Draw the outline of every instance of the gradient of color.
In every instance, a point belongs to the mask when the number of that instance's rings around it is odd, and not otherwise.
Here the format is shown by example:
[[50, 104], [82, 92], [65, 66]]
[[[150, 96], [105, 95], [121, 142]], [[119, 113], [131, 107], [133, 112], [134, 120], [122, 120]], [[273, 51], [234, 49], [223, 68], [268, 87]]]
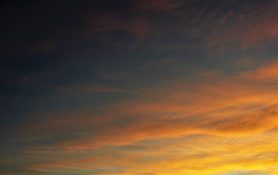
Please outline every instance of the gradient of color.
[[1, 2], [0, 79], [0, 175], [278, 175], [278, 0], [82, 0], [78, 1], [62, 0], [23, 0], [8, 0]]

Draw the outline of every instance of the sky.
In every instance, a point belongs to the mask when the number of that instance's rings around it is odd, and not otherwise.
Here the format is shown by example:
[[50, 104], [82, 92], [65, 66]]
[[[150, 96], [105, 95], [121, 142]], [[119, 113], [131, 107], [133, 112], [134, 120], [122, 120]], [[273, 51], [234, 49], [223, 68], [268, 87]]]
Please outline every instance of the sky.
[[278, 0], [96, 0], [84, 0], [78, 1], [56, 0], [5, 0], [0, 3], [1, 22], [0, 35], [0, 174], [5, 175], [278, 175]]

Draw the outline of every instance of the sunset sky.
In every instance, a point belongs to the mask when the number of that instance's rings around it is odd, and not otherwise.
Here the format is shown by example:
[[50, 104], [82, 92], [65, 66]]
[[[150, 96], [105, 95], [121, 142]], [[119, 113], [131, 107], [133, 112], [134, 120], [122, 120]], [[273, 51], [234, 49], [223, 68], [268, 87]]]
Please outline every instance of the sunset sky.
[[278, 0], [78, 0], [6, 0], [0, 3], [1, 32], [0, 49], [0, 175], [278, 175]]

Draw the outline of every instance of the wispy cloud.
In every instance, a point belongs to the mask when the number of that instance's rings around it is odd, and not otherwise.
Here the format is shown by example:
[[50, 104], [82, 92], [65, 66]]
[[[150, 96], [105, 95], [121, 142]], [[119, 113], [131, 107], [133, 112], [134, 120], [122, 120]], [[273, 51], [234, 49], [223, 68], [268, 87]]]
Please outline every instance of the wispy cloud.
[[276, 61], [269, 63], [254, 71], [250, 71], [250, 72], [243, 73], [243, 75], [245, 78], [260, 81], [271, 81], [275, 83], [276, 82], [277, 84], [278, 78], [278, 62]]
[[[278, 4], [277, 2], [272, 1], [266, 5], [258, 7], [254, 7], [253, 11], [249, 11], [240, 13], [231, 13], [224, 17], [223, 21], [216, 25], [214, 30], [213, 30], [204, 38], [210, 48], [219, 49], [229, 49], [237, 47], [243, 49], [250, 48], [254, 48], [261, 47], [268, 43], [272, 43], [277, 41], [278, 37], [277, 25], [278, 15], [275, 9], [277, 8]], [[212, 23], [207, 21], [209, 25]]]
[[[0, 96], [5, 98], [2, 103], [6, 109], [6, 100], [13, 105], [1, 118], [3, 128], [1, 147], [0, 174], [61, 174], [139, 175], [183, 175], [187, 174], [206, 175], [247, 175], [252, 174], [277, 175], [278, 125], [278, 103], [277, 98], [278, 64], [276, 60], [277, 24], [277, 2], [270, 0], [252, 2], [236, 0], [225, 1], [179, 0], [135, 0], [137, 1], [114, 2], [109, 6], [101, 1], [95, 3], [93, 8], [80, 4], [79, 14], [68, 17], [68, 11], [63, 19], [72, 19], [72, 25], [56, 28], [26, 45], [34, 58], [24, 58], [17, 64], [4, 64], [3, 76], [6, 82], [13, 82], [2, 88], [9, 95]], [[21, 68], [8, 69], [10, 65]], [[15, 70], [12, 76], [5, 76]]]
[[[72, 157], [68, 159], [60, 159], [46, 160], [40, 163], [29, 163], [26, 168], [34, 172], [55, 172], [59, 171], [94, 172], [98, 174], [106, 174], [102, 169], [111, 169], [110, 174], [118, 174], [118, 169], [112, 170], [114, 166], [120, 168], [122, 173], [140, 174], [155, 172], [167, 174], [171, 174], [171, 168], [176, 174], [191, 173], [200, 173], [201, 168], [204, 175], [215, 174], [237, 171], [271, 173], [275, 171], [270, 169], [275, 167], [275, 138], [267, 134], [271, 129], [278, 127], [277, 108], [277, 100], [273, 97], [278, 95], [276, 89], [272, 89], [273, 83], [267, 83], [262, 79], [253, 80], [248, 77], [242, 76], [243, 72], [237, 74], [223, 77], [214, 75], [209, 79], [201, 73], [186, 81], [179, 79], [170, 81], [168, 86], [155, 86], [136, 91], [135, 96], [118, 102], [103, 106], [101, 111], [97, 112], [87, 109], [57, 113], [50, 113], [38, 120], [27, 124], [22, 128], [17, 130], [23, 136], [37, 140], [38, 138], [52, 140], [52, 144], [32, 146], [28, 149], [38, 148], [38, 153], [32, 151], [28, 154], [39, 154], [53, 155], [60, 150], [62, 154], [68, 154]], [[273, 62], [259, 68], [247, 74], [252, 77], [257, 75], [262, 70], [272, 68]], [[130, 146], [130, 151], [120, 148]], [[55, 135], [61, 135], [60, 139], [55, 140]], [[152, 166], [147, 166], [145, 162], [150, 162]], [[43, 152], [43, 150], [50, 150], [50, 152]], [[198, 77], [199, 81], [193, 82]]]

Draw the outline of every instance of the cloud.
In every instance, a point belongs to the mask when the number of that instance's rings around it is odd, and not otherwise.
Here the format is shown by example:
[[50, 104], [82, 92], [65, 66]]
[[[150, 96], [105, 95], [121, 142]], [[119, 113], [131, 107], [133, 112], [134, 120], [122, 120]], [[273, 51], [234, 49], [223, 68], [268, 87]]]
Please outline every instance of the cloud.
[[101, 12], [103, 13], [93, 13], [92, 15], [88, 15], [86, 18], [85, 23], [88, 25], [85, 25], [85, 32], [87, 29], [87, 32], [91, 32], [91, 35], [95, 35], [98, 33], [102, 33], [120, 31], [126, 32], [132, 35], [133, 37], [141, 39], [146, 37], [150, 34], [152, 30], [152, 26], [148, 19], [147, 19], [143, 17], [138, 17], [128, 18], [130, 19], [123, 18], [115, 14], [111, 13], [105, 13]]
[[225, 175], [269, 175], [269, 173], [264, 171], [242, 171], [238, 170], [240, 171], [234, 171], [223, 174]]
[[[110, 108], [110, 111], [118, 111], [113, 113], [118, 113], [111, 122], [116, 124], [119, 121], [125, 121], [124, 123], [120, 122], [118, 125], [104, 127], [106, 129], [96, 136], [90, 137], [83, 139], [66, 142], [61, 145], [64, 149], [76, 150], [89, 149], [96, 147], [100, 147], [104, 145], [121, 145], [135, 142], [146, 139], [166, 137], [176, 137], [182, 135], [186, 135], [194, 133], [209, 133], [219, 135], [233, 135], [235, 136], [255, 134], [269, 129], [277, 125], [277, 108], [271, 105], [275, 104], [272, 97], [275, 93], [254, 95], [255, 91], [248, 94], [248, 91], [236, 92], [231, 96], [230, 95], [222, 97], [221, 91], [225, 91], [227, 87], [234, 88], [229, 85], [214, 90], [221, 92], [208, 95], [204, 92], [200, 95], [194, 94], [192, 98], [187, 99], [183, 97], [176, 99], [171, 99], [171, 97], [164, 97], [164, 100], [135, 102], [128, 102], [125, 104], [120, 104], [115, 107]], [[179, 102], [179, 99], [187, 100], [191, 100], [191, 104]], [[179, 91], [175, 96], [182, 95]], [[169, 101], [169, 103], [165, 102], [157, 102], [160, 101]], [[172, 95], [174, 94], [168, 94], [165, 95]], [[205, 108], [203, 104], [206, 104]]]
[[152, 32], [153, 28], [150, 22], [147, 20], [143, 18], [137, 18], [139, 19], [135, 19], [127, 23], [126, 28], [126, 30], [136, 37], [136, 38], [143, 39], [149, 36]]
[[[244, 171], [251, 171], [274, 172], [275, 158], [277, 135], [270, 133], [278, 127], [278, 117], [277, 99], [272, 97], [278, 96], [277, 89], [273, 89], [272, 83], [260, 78], [255, 81], [248, 76], [241, 76], [248, 74], [257, 76], [263, 74], [269, 76], [268, 69], [272, 70], [274, 63], [270, 62], [250, 72], [240, 72], [235, 75], [218, 76], [219, 71], [213, 71], [209, 77], [200, 72], [187, 79], [174, 79], [162, 84], [142, 89], [138, 88], [131, 97], [109, 104], [97, 108], [73, 110], [55, 112], [31, 114], [33, 118], [9, 133], [14, 137], [28, 138], [27, 147], [17, 153], [19, 157], [25, 155], [29, 161], [23, 165], [29, 172], [40, 173], [65, 172], [70, 171], [76, 173], [84, 172], [95, 173], [125, 173], [136, 174], [153, 173], [169, 175], [174, 171], [176, 175], [189, 174], [197, 174], [208, 175], [231, 172], [235, 170]], [[85, 86], [69, 87], [70, 92], [75, 90], [90, 93], [90, 89], [97, 93], [119, 93], [111, 87]], [[14, 161], [8, 161], [3, 164], [9, 164]], [[102, 170], [112, 170], [107, 172]]]
[[180, 4], [180, 2], [176, 0], [137, 0], [135, 4], [134, 3], [134, 8], [141, 11], [172, 11], [176, 9]]
[[225, 50], [233, 48], [238, 47], [242, 49], [251, 48], [256, 48], [264, 45], [268, 43], [272, 43], [277, 41], [278, 37], [277, 24], [278, 19], [277, 17], [277, 13], [274, 9], [278, 8], [278, 3], [275, 1], [271, 1], [260, 7], [250, 7], [254, 11], [244, 12], [241, 14], [233, 14], [225, 18], [224, 23], [219, 23], [219, 25], [216, 25], [215, 29], [210, 32], [206, 35], [205, 40], [209, 48], [212, 48], [221, 50]]
[[277, 82], [278, 80], [278, 62], [276, 61], [272, 61], [274, 62], [268, 63], [259, 68], [255, 70], [244, 73], [243, 74], [242, 76], [248, 79], [260, 81], [268, 81]]
[[[124, 170], [122, 173], [128, 172], [132, 174], [143, 173], [147, 174], [152, 172], [170, 175], [173, 171], [179, 175], [186, 173], [199, 173], [206, 175], [224, 174], [230, 172], [240, 171], [251, 172], [267, 172], [271, 174], [271, 167], [275, 169], [275, 152], [267, 152], [264, 150], [271, 148], [275, 151], [274, 143], [270, 142], [273, 138], [255, 138], [257, 137], [232, 138], [203, 135], [195, 135], [192, 136], [161, 139], [137, 143], [135, 144], [144, 148], [141, 150], [131, 150], [121, 149], [118, 147], [108, 147], [99, 149], [94, 152], [87, 152], [86, 157], [71, 156], [73, 158], [44, 163], [36, 162], [27, 168], [33, 170], [39, 169], [43, 170], [60, 171], [64, 171], [68, 169], [89, 171], [95, 169], [111, 169], [114, 167]], [[265, 142], [264, 144], [260, 144], [261, 140]]]
[[60, 86], [55, 88], [57, 92], [60, 92], [70, 94], [87, 94], [94, 93], [98, 94], [113, 93], [123, 93], [127, 92], [123, 89], [112, 87], [111, 86], [88, 84], [84, 84], [82, 85], [64, 86]]
[[[39, 120], [35, 120], [27, 125], [16, 129], [22, 134], [32, 138], [43, 137], [50, 139], [57, 133], [62, 136], [67, 135], [59, 140], [54, 140], [52, 146], [62, 149], [74, 151], [97, 149], [109, 145], [122, 145], [134, 143], [142, 140], [169, 137], [179, 137], [184, 135], [199, 134], [209, 134], [223, 136], [238, 136], [255, 135], [271, 129], [277, 127], [278, 123], [277, 112], [277, 101], [273, 97], [278, 95], [276, 90], [272, 84], [262, 84], [257, 81], [248, 82], [250, 78], [242, 77], [243, 72], [235, 76], [216, 76], [213, 73], [210, 80], [200, 72], [190, 80], [180, 83], [181, 80], [172, 80], [167, 85], [150, 87], [146, 89], [139, 89], [126, 99], [112, 103], [104, 104], [94, 112], [94, 108], [89, 109], [71, 110], [67, 112], [43, 114]], [[77, 86], [69, 92], [79, 91], [86, 93], [118, 93], [123, 91], [111, 87], [81, 86]], [[273, 67], [271, 62], [270, 66], [263, 66], [253, 71], [251, 77], [266, 70]], [[198, 82], [193, 81], [197, 78]]]
[[147, 18], [138, 16], [140, 17], [135, 16], [130, 18], [125, 18], [117, 14], [110, 11], [96, 11], [94, 12], [87, 12], [80, 20], [80, 26], [72, 28], [61, 29], [50, 35], [45, 39], [35, 42], [26, 49], [31, 53], [38, 53], [49, 54], [54, 52], [62, 48], [66, 45], [71, 46], [79, 44], [89, 40], [95, 40], [103, 42], [106, 44], [111, 44], [120, 43], [120, 40], [115, 41], [111, 38], [107, 41], [105, 41], [105, 37], [103, 35], [109, 34], [113, 34], [121, 32], [128, 34], [135, 39], [141, 40], [149, 37], [152, 33], [154, 28], [152, 23]]
[[224, 119], [222, 120], [220, 119], [216, 121], [212, 121], [212, 123], [206, 124], [208, 125], [204, 127], [209, 127], [226, 134], [230, 132], [234, 133], [239, 132], [237, 133], [252, 132], [259, 130], [263, 131], [273, 127], [277, 125], [278, 123], [277, 116], [278, 118], [278, 113], [277, 106], [273, 106], [263, 110], [257, 113], [250, 113], [252, 114], [244, 113], [243, 115], [228, 117], [223, 117]]
[[[102, 61], [98, 57], [96, 65], [85, 65], [83, 61], [77, 63], [81, 69], [100, 67], [99, 77], [92, 80], [101, 82], [93, 84], [76, 83], [74, 75], [70, 86], [49, 87], [51, 92], [39, 91], [38, 96], [43, 95], [53, 99], [50, 104], [44, 102], [44, 98], [37, 97], [37, 88], [35, 84], [56, 83], [60, 80], [68, 81], [68, 74], [62, 79], [63, 75], [53, 79], [55, 70], [50, 78], [37, 78], [43, 80], [33, 82], [35, 86], [23, 91], [20, 96], [14, 99], [24, 102], [18, 105], [19, 111], [28, 111], [18, 117], [7, 117], [8, 129], [4, 128], [2, 152], [4, 157], [0, 162], [0, 173], [19, 172], [14, 174], [74, 174], [171, 175], [198, 174], [203, 175], [238, 174], [275, 174], [277, 170], [278, 120], [277, 96], [278, 64], [275, 60], [261, 65], [251, 58], [242, 59], [231, 66], [232, 72], [213, 69], [205, 70], [194, 70], [198, 67], [209, 67], [218, 61], [211, 63], [209, 59], [196, 57], [190, 53], [182, 54], [191, 49], [197, 39], [202, 40], [211, 49], [254, 48], [273, 42], [277, 39], [276, 24], [276, 2], [270, 1], [261, 6], [249, 6], [247, 1], [248, 8], [238, 5], [239, 0], [206, 2], [196, 1], [186, 1], [188, 6], [181, 6], [181, 1], [158, 0], [138, 1], [128, 7], [119, 5], [123, 11], [113, 10], [86, 13], [73, 29], [59, 31], [33, 49], [47, 53], [52, 52], [62, 45], [75, 43], [79, 44], [89, 40], [98, 43], [118, 44], [117, 37], [138, 40], [151, 49], [151, 53], [141, 48], [133, 52], [126, 54], [127, 45], [123, 45], [124, 58], [111, 54], [112, 58]], [[30, 110], [24, 107], [30, 101], [26, 97], [34, 93], [35, 102], [43, 102], [37, 105], [29, 104]], [[105, 73], [105, 67], [114, 67], [116, 74]], [[153, 51], [152, 43], [163, 43], [160, 49]], [[181, 55], [178, 59], [172, 59], [172, 49], [176, 49], [174, 54]], [[238, 11], [227, 10], [230, 6], [239, 7]], [[192, 52], [201, 52], [201, 57], [205, 56], [201, 50], [193, 49]], [[141, 74], [142, 79], [135, 78], [134, 74]], [[154, 59], [166, 55], [166, 59]], [[230, 59], [231, 54], [222, 59]], [[224, 67], [217, 63], [214, 67]], [[157, 79], [152, 82], [150, 76]], [[192, 32], [197, 35], [191, 38]], [[70, 64], [76, 63], [70, 59]], [[61, 72], [66, 72], [63, 67]], [[108, 51], [105, 49], [98, 52]]]

